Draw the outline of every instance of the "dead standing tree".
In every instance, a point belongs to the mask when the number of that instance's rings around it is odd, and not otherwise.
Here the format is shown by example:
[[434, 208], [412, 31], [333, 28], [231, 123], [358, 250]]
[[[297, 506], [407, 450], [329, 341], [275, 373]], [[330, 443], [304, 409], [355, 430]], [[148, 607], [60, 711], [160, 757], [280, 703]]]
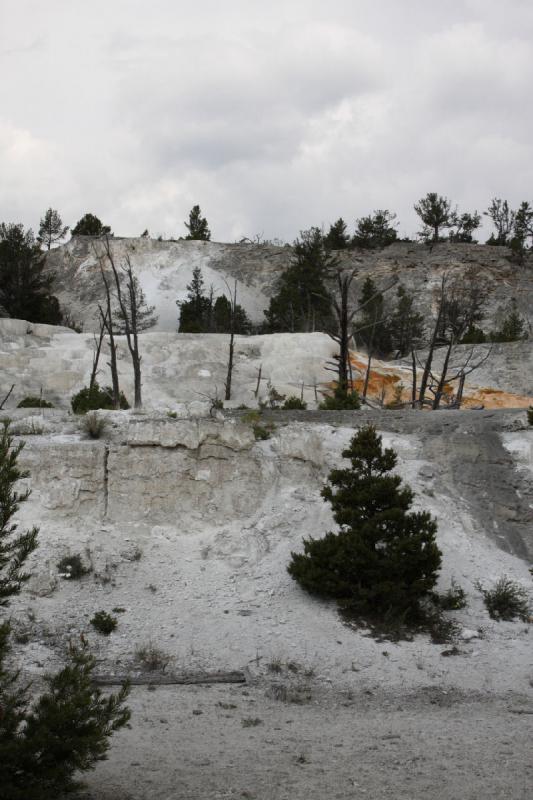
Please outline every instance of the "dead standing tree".
[[89, 384], [89, 388], [92, 389], [95, 383], [98, 372], [98, 368], [101, 351], [106, 330], [106, 325], [107, 315], [102, 319], [99, 312], [99, 328], [98, 337], [95, 333], [93, 336], [94, 345], [92, 370]]
[[117, 316], [120, 327], [119, 331], [125, 335], [132, 362], [134, 377], [134, 409], [142, 408], [141, 354], [139, 348], [139, 333], [149, 329], [157, 323], [157, 317], [154, 313], [156, 307], [147, 305], [144, 294], [134, 273], [129, 253], [125, 255], [124, 263], [121, 267], [121, 275], [116, 265], [109, 238], [105, 236], [105, 254], [110, 264], [114, 279], [118, 304]]
[[[461, 403], [466, 377], [481, 366], [490, 356], [492, 347], [478, 359], [474, 359], [476, 352], [475, 347], [467, 352], [460, 364], [452, 365], [454, 350], [466, 332], [482, 319], [484, 306], [488, 295], [487, 287], [471, 270], [466, 275], [451, 280], [447, 273], [443, 274], [437, 299], [437, 312], [431, 335], [428, 352], [424, 363], [420, 388], [417, 399], [416, 382], [416, 351], [412, 348], [413, 380], [413, 407], [422, 408], [429, 405], [434, 411], [438, 409], [444, 396], [446, 385], [459, 379], [459, 387], [454, 407], [459, 407]], [[437, 378], [433, 371], [434, 352], [442, 347], [446, 348], [440, 373]], [[428, 392], [434, 395], [432, 399], [427, 399]]]
[[[378, 297], [389, 291], [397, 282], [396, 278], [383, 290], [377, 292], [362, 303], [350, 309], [350, 288], [358, 272], [357, 267], [347, 274], [343, 274], [342, 269], [337, 269], [335, 274], [338, 298], [334, 295], [331, 296], [331, 304], [336, 325], [336, 329], [326, 329], [327, 334], [339, 345], [339, 354], [335, 358], [335, 366], [326, 368], [337, 372], [339, 391], [343, 394], [348, 394], [348, 388], [353, 386], [353, 379], [349, 344], [355, 332], [359, 332], [362, 328], [354, 331], [352, 325], [355, 315], [364, 309]], [[372, 356], [372, 347], [369, 351], [365, 382], [367, 388]], [[372, 328], [372, 340], [376, 324], [376, 319], [371, 326], [363, 326]], [[362, 399], [366, 397], [365, 391]]]
[[234, 364], [234, 349], [235, 327], [235, 321], [237, 305], [237, 281], [235, 279], [233, 293], [231, 291], [228, 282], [224, 281], [228, 290], [229, 296], [230, 312], [229, 316], [230, 328], [230, 338], [228, 356], [227, 372], [225, 384], [225, 400], [229, 401], [231, 398], [232, 380]]
[[93, 367], [91, 375], [91, 386], [95, 383], [104, 330], [107, 332], [110, 355], [110, 361], [107, 363], [110, 368], [112, 384], [112, 395], [113, 405], [116, 411], [120, 409], [120, 389], [118, 372], [117, 351], [113, 318], [113, 307], [111, 285], [105, 272], [103, 262], [105, 255], [99, 254], [93, 244], [93, 250], [98, 261], [105, 295], [105, 308], [99, 302], [98, 307], [100, 322], [100, 347], [93, 358]]

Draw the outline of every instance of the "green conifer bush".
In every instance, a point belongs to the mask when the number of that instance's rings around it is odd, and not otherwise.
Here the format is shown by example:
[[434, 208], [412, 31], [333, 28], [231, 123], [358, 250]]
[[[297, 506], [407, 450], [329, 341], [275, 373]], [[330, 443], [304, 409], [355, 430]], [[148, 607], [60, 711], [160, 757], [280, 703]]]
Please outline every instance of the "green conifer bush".
[[339, 527], [338, 533], [328, 532], [323, 539], [304, 539], [304, 553], [293, 553], [288, 569], [290, 575], [311, 593], [336, 599], [342, 607], [359, 614], [367, 614], [376, 618], [401, 616], [405, 619], [417, 617], [422, 599], [428, 598], [436, 583], [441, 561], [441, 553], [435, 541], [437, 525], [428, 512], [410, 512], [414, 494], [398, 475], [390, 474], [398, 461], [393, 449], [383, 449], [381, 439], [373, 426], [365, 426], [358, 430], [343, 455], [352, 464], [346, 468], [332, 470], [321, 495], [331, 504], [335, 520]]
[[[3, 800], [54, 800], [78, 788], [77, 773], [91, 769], [98, 761], [106, 758], [110, 736], [129, 721], [130, 712], [124, 705], [128, 690], [125, 685], [115, 694], [104, 695], [94, 686], [92, 678], [95, 662], [84, 639], [79, 646], [71, 646], [67, 663], [60, 671], [46, 679], [47, 686], [38, 695], [23, 681], [9, 658], [11, 634], [10, 621], [4, 615], [0, 620], [0, 795]], [[29, 496], [27, 491], [20, 493], [15, 490], [15, 483], [28, 475], [18, 468], [17, 459], [23, 444], [14, 447], [8, 424], [4, 423], [0, 438], [0, 612], [5, 611], [11, 597], [17, 594], [29, 576], [24, 570], [24, 563], [37, 546], [37, 528], [19, 534], [12, 520], [20, 505]]]

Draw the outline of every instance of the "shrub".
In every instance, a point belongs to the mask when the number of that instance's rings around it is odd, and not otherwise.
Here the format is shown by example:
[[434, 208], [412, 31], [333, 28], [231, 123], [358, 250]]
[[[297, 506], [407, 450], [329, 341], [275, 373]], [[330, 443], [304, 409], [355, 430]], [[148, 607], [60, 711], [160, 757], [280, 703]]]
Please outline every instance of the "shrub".
[[487, 342], [487, 337], [483, 330], [475, 325], [471, 325], [461, 340], [461, 344], [479, 344]]
[[79, 554], [63, 557], [57, 565], [58, 570], [65, 578], [72, 579], [78, 579], [89, 573], [91, 570], [85, 567]]
[[334, 389], [334, 394], [330, 396], [326, 396], [323, 401], [319, 405], [319, 409], [324, 410], [356, 410], [360, 409], [360, 401], [359, 396], [356, 390], [350, 391], [343, 390], [339, 385]]
[[506, 576], [502, 576], [496, 583], [492, 589], [486, 589], [478, 582], [477, 587], [482, 594], [484, 602], [489, 614], [492, 619], [510, 621], [518, 618], [523, 621], [527, 621], [530, 613], [527, 591], [521, 586]]
[[253, 429], [254, 435], [256, 440], [267, 440], [271, 438], [271, 430], [265, 427], [258, 424], [254, 424]]
[[307, 403], [301, 399], [295, 396], [289, 396], [283, 404], [282, 409], [285, 410], [307, 410]]
[[442, 595], [437, 595], [436, 600], [440, 608], [444, 610], [458, 610], [466, 607], [466, 594], [462, 587], [457, 584], [454, 579], [452, 579], [450, 588]]
[[149, 643], [138, 648], [135, 653], [135, 660], [141, 663], [142, 666], [149, 671], [164, 671], [170, 660], [169, 656], [150, 642]]
[[383, 618], [387, 615], [413, 618], [420, 614], [420, 602], [429, 596], [436, 582], [442, 555], [435, 541], [437, 525], [428, 512], [409, 512], [414, 496], [409, 487], [401, 488], [402, 478], [389, 474], [396, 464], [397, 456], [392, 449], [382, 449], [381, 439], [373, 426], [365, 426], [358, 431], [342, 455], [352, 463], [350, 468], [332, 470], [321, 495], [332, 504], [334, 518], [340, 528], [338, 533], [328, 532], [323, 539], [304, 539], [304, 554], [293, 553], [288, 572], [307, 591], [336, 599], [343, 608], [359, 614], [368, 614]]
[[527, 411], [527, 416], [529, 425], [533, 425], [533, 406], [530, 406]]
[[403, 392], [405, 388], [403, 383], [399, 382], [394, 387], [393, 396], [392, 400], [388, 403], [384, 405], [384, 408], [392, 410], [399, 409], [403, 407], [403, 402], [402, 398]]
[[[101, 388], [96, 381], [91, 387], [85, 387], [72, 397], [71, 402], [72, 411], [76, 414], [83, 414], [89, 411], [101, 409], [108, 410], [114, 410], [112, 387]], [[120, 408], [124, 410], [130, 408], [128, 401], [122, 392], [120, 392]]]
[[109, 635], [117, 628], [117, 618], [104, 611], [100, 611], [95, 613], [93, 617], [90, 621], [90, 623], [96, 630], [104, 635]]
[[253, 424], [251, 425], [258, 423], [261, 419], [261, 415], [259, 411], [254, 410], [250, 410], [245, 414], [241, 418], [244, 423]]
[[44, 429], [40, 423], [36, 422], [34, 417], [32, 417], [28, 420], [23, 420], [10, 428], [11, 434], [22, 436], [43, 435]]
[[41, 397], [35, 396], [27, 396], [22, 400], [18, 403], [17, 408], [54, 408], [54, 405], [52, 403], [45, 400]]
[[275, 409], [279, 408], [281, 403], [285, 400], [285, 396], [278, 392], [274, 386], [269, 383], [268, 386], [268, 404], [271, 409]]
[[99, 439], [104, 432], [107, 426], [106, 420], [104, 418], [100, 417], [94, 412], [90, 412], [85, 415], [81, 424], [82, 429], [91, 439]]

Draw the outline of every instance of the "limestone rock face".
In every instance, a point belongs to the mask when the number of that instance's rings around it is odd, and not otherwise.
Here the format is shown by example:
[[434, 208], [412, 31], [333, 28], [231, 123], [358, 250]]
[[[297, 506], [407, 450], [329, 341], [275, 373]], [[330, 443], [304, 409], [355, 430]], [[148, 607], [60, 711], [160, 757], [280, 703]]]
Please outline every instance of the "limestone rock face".
[[27, 481], [32, 493], [29, 504], [39, 504], [45, 515], [49, 512], [52, 517], [59, 511], [65, 517], [100, 518], [104, 512], [104, 487], [106, 448], [102, 442], [75, 441], [69, 442], [67, 446], [39, 436], [27, 437], [25, 446], [20, 457], [20, 465], [31, 474]]
[[[226, 281], [231, 287], [237, 279], [239, 300], [254, 322], [264, 322], [263, 310], [267, 307], [281, 273], [290, 263], [293, 249], [289, 246], [279, 247], [246, 243], [240, 244], [189, 241], [165, 242], [140, 238], [112, 238], [111, 242], [118, 264], [128, 254], [149, 303], [155, 305], [160, 318], [156, 330], [177, 331], [179, 311], [175, 301], [184, 300], [194, 267], [201, 267], [206, 287], [213, 286], [216, 295], [227, 293]], [[530, 264], [520, 268], [509, 261], [510, 252], [507, 248], [476, 245], [442, 243], [431, 249], [422, 244], [411, 242], [398, 242], [381, 251], [354, 250], [337, 252], [340, 263], [346, 269], [357, 269], [358, 273], [353, 285], [353, 296], [358, 296], [365, 278], [371, 274], [380, 289], [396, 278], [416, 296], [417, 305], [424, 311], [431, 309], [443, 272], [462, 275], [469, 268], [489, 285], [491, 292], [487, 317], [493, 324], [511, 298], [517, 298], [519, 309], [526, 315], [533, 306], [533, 288], [528, 276]], [[55, 291], [63, 307], [68, 309], [73, 319], [82, 323], [85, 331], [93, 330], [96, 324], [96, 305], [101, 296], [101, 279], [95, 250], [104, 252], [101, 244], [89, 237], [74, 237], [68, 243], [50, 251], [47, 256], [47, 266], [56, 276]]]

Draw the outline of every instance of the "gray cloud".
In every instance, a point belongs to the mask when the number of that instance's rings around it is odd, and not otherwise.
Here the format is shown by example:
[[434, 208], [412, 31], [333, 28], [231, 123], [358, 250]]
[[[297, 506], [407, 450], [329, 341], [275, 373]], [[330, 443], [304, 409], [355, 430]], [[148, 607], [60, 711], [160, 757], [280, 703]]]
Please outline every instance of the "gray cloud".
[[334, 0], [327, 4], [318, 0], [205, 2], [194, 7], [189, 3], [157, 0], [149, 6], [136, 0], [95, 1], [91, 4], [4, 0], [0, 14], [0, 66], [11, 78], [0, 85], [0, 220], [18, 220], [35, 227], [44, 209], [53, 204], [72, 225], [86, 210], [96, 213], [118, 233], [135, 236], [147, 226], [153, 233], [180, 234], [190, 206], [198, 201], [207, 215], [215, 238], [229, 240], [258, 232], [291, 240], [302, 227], [329, 222], [342, 214], [349, 222], [379, 206], [397, 210], [403, 233], [413, 234], [418, 227], [412, 204], [429, 190], [449, 195], [463, 210], [483, 209], [495, 193], [515, 203], [527, 198], [533, 175], [533, 116], [528, 99], [533, 64], [533, 9], [529, 0], [513, 0], [505, 5], [489, 0], [458, 0], [440, 8], [421, 0]]

